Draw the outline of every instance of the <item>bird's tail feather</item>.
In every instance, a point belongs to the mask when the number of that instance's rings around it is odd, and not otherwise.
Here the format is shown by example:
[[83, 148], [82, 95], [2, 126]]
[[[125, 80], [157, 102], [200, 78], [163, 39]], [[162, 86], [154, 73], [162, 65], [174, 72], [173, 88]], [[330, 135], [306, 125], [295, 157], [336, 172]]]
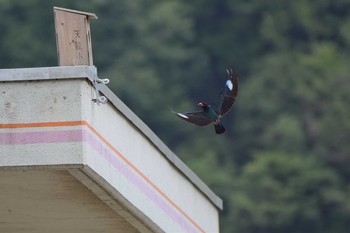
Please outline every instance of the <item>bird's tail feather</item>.
[[221, 134], [225, 132], [225, 129], [221, 123], [217, 123], [219, 124], [214, 124], [215, 128], [216, 135], [217, 134]]

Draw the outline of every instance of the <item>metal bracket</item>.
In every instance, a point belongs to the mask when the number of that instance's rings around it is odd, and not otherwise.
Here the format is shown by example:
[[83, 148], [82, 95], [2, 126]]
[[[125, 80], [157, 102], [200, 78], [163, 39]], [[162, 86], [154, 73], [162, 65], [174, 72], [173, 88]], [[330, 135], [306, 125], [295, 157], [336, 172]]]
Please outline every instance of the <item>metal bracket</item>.
[[107, 98], [104, 96], [100, 95], [99, 86], [101, 84], [107, 84], [109, 83], [109, 79], [100, 79], [96, 76], [98, 75], [94, 75], [93, 80], [93, 85], [95, 90], [96, 96], [96, 98], [91, 100], [99, 105], [100, 103], [105, 104], [107, 103]]

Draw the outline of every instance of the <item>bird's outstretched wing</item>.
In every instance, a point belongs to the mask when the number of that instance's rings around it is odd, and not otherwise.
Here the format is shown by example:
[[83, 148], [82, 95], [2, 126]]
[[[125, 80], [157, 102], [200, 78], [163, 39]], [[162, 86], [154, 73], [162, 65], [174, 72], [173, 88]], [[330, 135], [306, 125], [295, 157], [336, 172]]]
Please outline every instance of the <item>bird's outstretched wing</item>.
[[178, 113], [176, 112], [175, 114], [182, 119], [186, 121], [194, 124], [200, 126], [204, 126], [209, 124], [212, 122], [211, 119], [210, 119], [204, 115], [203, 111], [197, 111], [199, 112], [194, 112]]
[[221, 92], [219, 94], [218, 100], [213, 105], [213, 106], [216, 111], [221, 117], [223, 116], [230, 111], [235, 101], [238, 94], [238, 90], [239, 86], [238, 81], [238, 76], [236, 72], [235, 72], [230, 68], [231, 69], [227, 69], [228, 76], [228, 80], [226, 82], [225, 86]]

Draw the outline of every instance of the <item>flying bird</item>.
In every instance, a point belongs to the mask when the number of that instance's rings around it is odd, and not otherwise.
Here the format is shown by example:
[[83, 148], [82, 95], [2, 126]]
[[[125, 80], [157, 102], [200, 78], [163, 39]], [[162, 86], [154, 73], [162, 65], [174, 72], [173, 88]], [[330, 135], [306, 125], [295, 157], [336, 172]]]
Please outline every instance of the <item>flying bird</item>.
[[222, 91], [219, 93], [217, 101], [210, 105], [201, 101], [197, 105], [203, 109], [201, 111], [191, 112], [185, 112], [181, 113], [175, 112], [177, 116], [186, 121], [194, 124], [200, 126], [205, 126], [213, 123], [217, 134], [221, 134], [225, 132], [224, 126], [220, 123], [220, 119], [226, 114], [230, 111], [237, 97], [239, 84], [238, 83], [238, 76], [236, 72], [234, 72], [231, 68], [227, 69], [228, 78]]

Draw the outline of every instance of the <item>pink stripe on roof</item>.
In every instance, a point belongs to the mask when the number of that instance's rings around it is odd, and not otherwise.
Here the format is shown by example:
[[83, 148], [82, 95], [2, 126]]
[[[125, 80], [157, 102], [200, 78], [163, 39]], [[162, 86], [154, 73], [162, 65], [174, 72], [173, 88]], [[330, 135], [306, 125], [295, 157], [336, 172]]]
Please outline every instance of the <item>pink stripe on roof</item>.
[[66, 130], [64, 131], [55, 131], [33, 132], [18, 132], [0, 133], [0, 145], [25, 144], [49, 143], [70, 142], [77, 142], [82, 141], [82, 130]]

